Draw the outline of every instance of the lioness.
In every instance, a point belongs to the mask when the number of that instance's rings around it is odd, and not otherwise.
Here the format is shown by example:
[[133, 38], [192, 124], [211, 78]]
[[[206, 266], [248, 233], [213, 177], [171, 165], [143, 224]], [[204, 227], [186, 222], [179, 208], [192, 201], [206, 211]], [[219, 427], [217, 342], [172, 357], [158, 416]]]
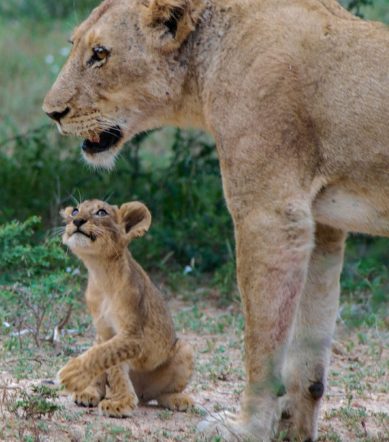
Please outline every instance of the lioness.
[[[111, 167], [124, 142], [138, 132], [168, 124], [201, 128], [211, 133], [216, 140], [226, 201], [234, 222], [237, 260], [237, 274], [245, 317], [245, 359], [247, 379], [240, 415], [234, 418], [208, 420], [200, 426], [203, 431], [233, 439], [269, 440], [277, 426], [280, 411], [287, 418], [288, 437], [303, 440], [315, 439], [320, 401], [324, 393], [339, 296], [339, 283], [346, 232], [353, 231], [381, 235], [389, 235], [389, 31], [384, 25], [361, 20], [351, 15], [334, 0], [106, 0], [74, 31], [70, 56], [45, 100], [43, 108], [56, 122], [61, 132], [85, 137], [82, 149], [86, 160], [92, 164]], [[287, 394], [279, 398], [275, 386], [282, 378]]]
[[[193, 353], [190, 346], [176, 337], [171, 317], [158, 290], [141, 267], [133, 258], [128, 250], [128, 243], [133, 239], [144, 235], [151, 223], [151, 214], [143, 203], [136, 202], [126, 203], [119, 208], [98, 200], [85, 201], [76, 207], [68, 207], [61, 213], [67, 223], [62, 241], [83, 261], [88, 270], [88, 286], [85, 294], [88, 307], [92, 315], [97, 335], [96, 344], [83, 354], [69, 361], [59, 372], [59, 380], [69, 391], [73, 392], [76, 404], [87, 406], [98, 406], [101, 413], [109, 416], [122, 417], [130, 415], [139, 400], [145, 403], [155, 398], [159, 404], [170, 409], [184, 411], [193, 404], [190, 397], [182, 393], [188, 383], [193, 371]], [[106, 383], [110, 388], [110, 396], [106, 398]]]

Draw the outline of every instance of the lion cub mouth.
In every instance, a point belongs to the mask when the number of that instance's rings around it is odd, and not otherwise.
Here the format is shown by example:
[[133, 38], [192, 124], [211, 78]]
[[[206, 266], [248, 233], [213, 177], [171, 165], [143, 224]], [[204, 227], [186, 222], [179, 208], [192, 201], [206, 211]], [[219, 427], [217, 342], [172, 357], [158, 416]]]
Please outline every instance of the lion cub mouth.
[[115, 126], [93, 136], [89, 139], [85, 139], [82, 144], [83, 151], [89, 154], [94, 154], [103, 152], [115, 146], [119, 142], [123, 135], [121, 130], [119, 126]]
[[84, 231], [80, 229], [78, 229], [73, 232], [72, 236], [76, 234], [80, 234], [88, 238], [93, 242], [96, 240], [96, 236], [91, 233], [89, 234]]

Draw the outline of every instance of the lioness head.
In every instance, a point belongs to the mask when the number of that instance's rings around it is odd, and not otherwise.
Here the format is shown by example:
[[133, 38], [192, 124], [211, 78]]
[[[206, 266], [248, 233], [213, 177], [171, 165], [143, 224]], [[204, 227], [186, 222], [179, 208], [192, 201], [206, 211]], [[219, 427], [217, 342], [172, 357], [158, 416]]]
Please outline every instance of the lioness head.
[[176, 115], [182, 104], [188, 68], [185, 43], [198, 22], [204, 7], [203, 0], [105, 0], [74, 32], [71, 39], [73, 46], [68, 59], [44, 101], [43, 110], [55, 120], [61, 133], [85, 137], [82, 147], [84, 157], [92, 164], [111, 167], [118, 152], [125, 141], [133, 137], [136, 133], [167, 124], [175, 124]]
[[87, 200], [75, 207], [68, 207], [60, 212], [66, 223], [65, 231], [62, 238], [64, 244], [68, 246], [76, 255], [81, 256], [89, 255], [110, 256], [119, 254], [128, 244], [134, 238], [142, 236], [149, 229], [151, 222], [151, 214], [145, 205], [139, 202], [131, 202], [123, 204], [120, 208], [99, 200]]

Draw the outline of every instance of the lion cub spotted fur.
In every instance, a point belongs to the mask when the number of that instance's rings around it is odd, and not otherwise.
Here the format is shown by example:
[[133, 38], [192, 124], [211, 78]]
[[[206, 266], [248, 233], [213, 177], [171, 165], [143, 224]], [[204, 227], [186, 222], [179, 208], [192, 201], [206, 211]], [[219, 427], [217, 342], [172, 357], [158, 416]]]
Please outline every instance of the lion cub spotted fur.
[[[176, 337], [172, 320], [161, 295], [139, 264], [134, 260], [127, 247], [132, 239], [144, 235], [151, 223], [151, 215], [146, 206], [138, 202], [125, 203], [119, 208], [97, 200], [82, 202], [78, 207], [68, 207], [60, 213], [67, 222], [62, 241], [85, 263], [89, 274], [86, 295], [86, 302], [92, 315], [97, 334], [95, 345], [84, 353], [68, 362], [59, 372], [59, 381], [72, 393], [77, 404], [87, 406], [98, 406], [103, 415], [116, 416], [128, 416], [140, 400], [145, 403], [155, 398], [159, 404], [170, 409], [183, 411], [192, 405], [192, 400], [182, 392], [188, 383], [193, 371], [193, 353], [191, 347]], [[106, 395], [107, 384], [110, 394]]]

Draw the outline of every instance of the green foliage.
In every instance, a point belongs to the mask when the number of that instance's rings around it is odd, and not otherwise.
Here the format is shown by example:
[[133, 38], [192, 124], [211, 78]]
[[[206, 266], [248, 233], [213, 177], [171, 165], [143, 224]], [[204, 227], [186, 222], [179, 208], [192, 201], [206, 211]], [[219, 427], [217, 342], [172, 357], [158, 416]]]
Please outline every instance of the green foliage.
[[32, 217], [23, 223], [13, 222], [0, 226], [0, 247], [2, 251], [0, 266], [1, 275], [0, 280], [3, 283], [19, 283], [34, 278], [47, 277], [47, 273], [60, 267], [64, 267], [68, 262], [67, 258], [59, 244], [57, 239], [45, 242], [44, 244], [32, 245], [31, 240], [35, 230], [40, 224], [40, 219], [37, 217]]
[[153, 215], [153, 227], [145, 238], [135, 242], [132, 247], [135, 253], [143, 258], [142, 263], [148, 268], [159, 267], [165, 256], [170, 256], [169, 265], [173, 263], [182, 268], [192, 261], [197, 271], [211, 271], [231, 259], [231, 244], [226, 240], [232, 237], [232, 225], [224, 203], [215, 148], [209, 140], [196, 132], [174, 131], [166, 151], [171, 153], [167, 166], [163, 167], [154, 164], [148, 165], [146, 159], [139, 154], [140, 148], [149, 137], [145, 134], [134, 139], [119, 160], [113, 173], [89, 169], [81, 159], [79, 149], [69, 149], [66, 139], [47, 129], [43, 128], [17, 140], [13, 145], [11, 154], [5, 149], [0, 152], [1, 175], [0, 185], [3, 190], [0, 196], [0, 223], [12, 219], [23, 219], [36, 214], [41, 216], [46, 227], [52, 227], [60, 223], [58, 212], [62, 206], [75, 204], [75, 199], [100, 198], [118, 204], [139, 198], [148, 205]]
[[236, 281], [236, 264], [234, 256], [234, 252], [231, 247], [229, 243], [227, 243], [230, 256], [230, 259], [216, 269], [214, 274], [213, 281], [213, 285], [219, 289], [220, 295], [220, 302], [223, 304], [228, 304], [235, 300], [239, 299]]
[[172, 157], [171, 162], [166, 169], [148, 171], [138, 182], [137, 187], [142, 199], [148, 202], [154, 216], [155, 223], [150, 235], [148, 249], [163, 250], [163, 254], [153, 253], [153, 258], [160, 258], [168, 253], [173, 253], [174, 260], [182, 266], [192, 264], [199, 271], [209, 271], [215, 269], [231, 258], [230, 246], [227, 239], [232, 237], [232, 225], [225, 206], [222, 191], [218, 165], [214, 145], [198, 133], [184, 132], [177, 130], [174, 135], [172, 146]]
[[32, 393], [22, 390], [18, 398], [11, 404], [9, 404], [9, 411], [18, 415], [26, 419], [40, 419], [44, 417], [50, 418], [57, 411], [61, 409], [60, 405], [56, 404], [53, 400], [58, 397], [56, 390], [43, 386], [33, 386]]
[[376, 239], [361, 236], [349, 239], [346, 257], [346, 263], [342, 277], [342, 298], [341, 317], [348, 325], [355, 326], [365, 325], [370, 327], [379, 325], [389, 316], [389, 269], [387, 263], [389, 259], [388, 244], [386, 239], [380, 238]]
[[362, 10], [363, 6], [372, 6], [373, 4], [373, 0], [350, 0], [347, 5], [348, 9], [354, 13], [358, 16], [363, 17]]
[[[112, 172], [92, 170], [85, 165], [76, 146], [80, 141], [60, 136], [52, 126], [30, 129], [45, 120], [39, 109], [44, 94], [51, 84], [66, 56], [65, 40], [71, 29], [100, 0], [65, 0], [58, 2], [47, 0], [11, 0], [0, 4], [0, 48], [8, 60], [0, 67], [1, 101], [5, 103], [0, 114], [3, 123], [0, 128], [0, 223], [6, 223], [13, 219], [29, 220], [23, 224], [13, 223], [3, 225], [0, 253], [0, 284], [9, 288], [2, 290], [0, 296], [6, 301], [0, 309], [1, 318], [8, 321], [21, 308], [28, 289], [28, 296], [40, 298], [43, 306], [50, 296], [59, 296], [62, 302], [71, 303], [79, 289], [79, 278], [63, 271], [68, 267], [75, 268], [75, 261], [64, 253], [57, 239], [42, 240], [49, 231], [60, 224], [58, 213], [60, 208], [86, 198], [101, 198], [117, 204], [136, 199], [142, 200], [151, 208], [154, 222], [149, 233], [131, 246], [135, 256], [148, 270], [159, 270], [177, 280], [194, 279], [206, 272], [213, 272], [212, 284], [218, 287], [221, 300], [229, 303], [236, 295], [234, 251], [232, 224], [224, 203], [215, 148], [212, 141], [196, 132], [166, 131], [144, 134], [131, 141]], [[344, 275], [345, 306], [341, 316], [352, 323], [358, 315], [371, 322], [379, 315], [385, 302], [387, 268], [381, 264], [387, 256], [382, 249], [370, 266], [367, 258], [349, 258]], [[356, 13], [379, 19], [389, 9], [387, 0], [344, 0], [343, 4]], [[380, 240], [370, 241], [366, 250], [375, 251]], [[352, 239], [352, 250], [360, 249], [361, 239]], [[191, 277], [183, 275], [183, 268], [190, 265]], [[31, 216], [40, 216], [43, 224], [38, 224]], [[6, 316], [6, 305], [13, 306]], [[355, 298], [358, 308], [351, 307]], [[14, 136], [13, 142], [3, 142]]]
[[96, 0], [63, 0], [59, 1], [47, 0], [8, 0], [0, 3], [0, 15], [8, 18], [12, 18], [16, 19], [22, 17], [27, 17], [38, 20], [48, 20], [54, 18], [61, 18], [66, 17], [73, 13], [74, 14], [80, 13], [84, 15], [102, 1]]
[[54, 327], [61, 323], [77, 300], [74, 295], [80, 291], [78, 273], [73, 271], [73, 262], [64, 251], [58, 238], [47, 239], [39, 243], [35, 243], [35, 234], [40, 225], [40, 220], [35, 216], [22, 223], [15, 221], [0, 226], [0, 320], [4, 327], [4, 333], [10, 332], [10, 339], [6, 345], [9, 348], [17, 344], [14, 338], [19, 337], [18, 345], [21, 346], [20, 338], [22, 329], [26, 335], [33, 335], [36, 345], [40, 345], [42, 338], [53, 332]]
[[382, 22], [389, 23], [389, 0], [339, 0], [342, 5], [358, 16], [366, 19], [382, 21]]

